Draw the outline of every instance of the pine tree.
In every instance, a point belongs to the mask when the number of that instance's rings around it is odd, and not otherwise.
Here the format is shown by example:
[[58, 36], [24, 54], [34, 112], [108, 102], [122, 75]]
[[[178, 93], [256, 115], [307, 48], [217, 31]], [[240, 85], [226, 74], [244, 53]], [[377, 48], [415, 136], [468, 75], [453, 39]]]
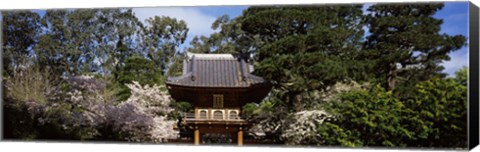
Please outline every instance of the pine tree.
[[376, 62], [372, 72], [378, 77], [385, 87], [391, 90], [394, 89], [399, 78], [403, 78], [403, 82], [410, 83], [428, 80], [433, 77], [444, 76], [440, 71], [444, 69], [439, 63], [450, 59], [448, 54], [459, 49], [465, 45], [466, 38], [461, 35], [449, 35], [440, 33], [440, 27], [443, 22], [441, 19], [437, 19], [432, 16], [445, 6], [441, 3], [433, 3], [431, 4], [402, 4], [390, 5], [382, 4], [372, 5], [367, 9], [370, 13], [366, 18], [366, 22], [370, 33], [365, 44], [365, 49], [370, 51], [367, 57]]
[[287, 106], [296, 111], [301, 111], [306, 103], [302, 103], [302, 93], [308, 92], [314, 90], [322, 90], [339, 81], [356, 77], [352, 74], [361, 75], [361, 72], [355, 73], [348, 73], [356, 68], [356, 62], [354, 61], [356, 52], [360, 51], [359, 46], [359, 42], [363, 34], [361, 23], [362, 11], [360, 5], [349, 5], [345, 6], [284, 7], [271, 7], [267, 8], [257, 7], [252, 7], [246, 10], [241, 18], [242, 29], [246, 35], [251, 37], [258, 36], [260, 40], [265, 43], [254, 52], [257, 63], [255, 69], [256, 74], [274, 82], [274, 89], [278, 89], [284, 92], [282, 98]]

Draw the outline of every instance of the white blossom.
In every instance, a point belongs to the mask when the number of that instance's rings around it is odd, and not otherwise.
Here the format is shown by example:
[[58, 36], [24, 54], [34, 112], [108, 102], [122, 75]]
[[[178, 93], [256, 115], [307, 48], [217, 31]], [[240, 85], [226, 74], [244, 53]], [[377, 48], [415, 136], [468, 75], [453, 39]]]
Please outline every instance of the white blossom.
[[[109, 119], [118, 119], [117, 122], [122, 126], [114, 126], [120, 130], [126, 132], [134, 133], [134, 136], [127, 140], [138, 141], [144, 141], [161, 142], [167, 139], [177, 137], [178, 132], [173, 130], [173, 128], [176, 123], [175, 121], [170, 121], [166, 120], [166, 114], [170, 113], [174, 109], [169, 106], [172, 100], [166, 91], [161, 91], [160, 87], [156, 85], [152, 86], [146, 85], [142, 86], [137, 82], [133, 80], [132, 84], [125, 84], [131, 91], [131, 96], [124, 102], [116, 106], [109, 114], [111, 116], [117, 116]], [[159, 113], [163, 114], [165, 115], [159, 115]], [[143, 129], [139, 130], [138, 127]]]
[[309, 144], [304, 142], [309, 142], [313, 141], [317, 143], [322, 143], [321, 138], [317, 129], [319, 125], [320, 125], [326, 120], [332, 117], [331, 115], [323, 111], [319, 110], [313, 110], [309, 111], [303, 111], [295, 113], [291, 122], [287, 129], [283, 131], [282, 137], [286, 140], [287, 144], [294, 144], [296, 145]]
[[[77, 122], [96, 128], [103, 127], [108, 127], [113, 132], [124, 135], [127, 135], [123, 140], [139, 142], [163, 142], [167, 139], [174, 138], [177, 136], [178, 132], [172, 129], [176, 125], [176, 121], [170, 121], [166, 119], [166, 114], [170, 113], [174, 109], [169, 106], [172, 100], [166, 91], [162, 91], [158, 85], [150, 86], [148, 85], [142, 86], [137, 82], [133, 81], [132, 84], [125, 84], [131, 91], [131, 95], [127, 100], [116, 105], [109, 101], [105, 101], [97, 89], [87, 89], [90, 88], [99, 88], [95, 84], [83, 83], [75, 83], [80, 86], [73, 86], [70, 91], [66, 93], [70, 103], [72, 103], [84, 109], [85, 111], [79, 115]], [[82, 77], [75, 80], [79, 82], [96, 82], [92, 80], [84, 81], [81, 79], [94, 79], [90, 77]], [[103, 133], [101, 132], [95, 133], [100, 135]]]

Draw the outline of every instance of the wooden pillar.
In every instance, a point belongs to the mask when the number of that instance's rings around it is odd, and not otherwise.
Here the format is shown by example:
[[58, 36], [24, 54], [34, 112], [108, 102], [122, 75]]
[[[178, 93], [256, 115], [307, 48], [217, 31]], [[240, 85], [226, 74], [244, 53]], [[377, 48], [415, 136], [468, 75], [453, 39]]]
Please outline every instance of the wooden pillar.
[[198, 127], [195, 127], [194, 134], [194, 143], [195, 145], [199, 145], [200, 143], [200, 133]]
[[237, 142], [239, 146], [242, 146], [243, 144], [243, 132], [242, 127], [240, 127], [237, 134]]

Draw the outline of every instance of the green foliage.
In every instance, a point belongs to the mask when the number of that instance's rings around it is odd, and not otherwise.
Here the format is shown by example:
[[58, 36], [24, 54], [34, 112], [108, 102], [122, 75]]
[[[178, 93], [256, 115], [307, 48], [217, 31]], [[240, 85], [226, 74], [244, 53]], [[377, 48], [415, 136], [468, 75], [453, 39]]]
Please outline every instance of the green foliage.
[[183, 62], [186, 57], [185, 52], [181, 52], [183, 53], [178, 53], [172, 58], [173, 62], [169, 68], [167, 74], [167, 76], [178, 77], [176, 76], [181, 76], [183, 73]]
[[245, 104], [242, 108], [241, 117], [243, 118], [250, 119], [248, 118], [253, 118], [256, 114], [256, 113], [259, 109], [260, 108], [258, 104], [252, 103], [249, 103]]
[[454, 81], [462, 78], [460, 77], [467, 72], [463, 69], [458, 71], [456, 78], [434, 78], [430, 80], [419, 83], [414, 89], [414, 94], [412, 98], [405, 101], [402, 101], [392, 95], [392, 91], [386, 91], [378, 85], [369, 91], [365, 90], [359, 90], [346, 93], [340, 95], [340, 101], [334, 101], [328, 106], [329, 112], [335, 115], [335, 119], [318, 126], [322, 136], [328, 145], [355, 146], [385, 146], [416, 147], [436, 147], [465, 148], [467, 144], [467, 92], [466, 85], [462, 84], [462, 81]]
[[[411, 132], [407, 131], [402, 122], [404, 116], [403, 111], [404, 107], [404, 103], [395, 98], [390, 91], [386, 91], [381, 87], [377, 85], [371, 90], [358, 90], [345, 93], [340, 95], [339, 100], [341, 101], [333, 101], [329, 107], [329, 112], [335, 115], [332, 121], [319, 126], [319, 130], [326, 131], [322, 134], [327, 144], [347, 146], [387, 146], [391, 147], [398, 146], [405, 146], [401, 139], [411, 136]], [[335, 134], [327, 134], [327, 133], [337, 132]]]
[[16, 76], [6, 79], [4, 86], [5, 90], [5, 96], [6, 96], [15, 100], [22, 101], [33, 101], [43, 103], [47, 102], [47, 94], [52, 92], [54, 87], [60, 83], [61, 83], [61, 80], [50, 76], [51, 72], [47, 70], [41, 71], [39, 67], [33, 66], [28, 67], [20, 68], [13, 73]]
[[64, 75], [71, 76], [95, 70], [92, 63], [94, 59], [94, 53], [95, 47], [94, 42], [95, 38], [94, 34], [96, 30], [95, 28], [96, 24], [95, 17], [96, 15], [94, 10], [76, 10], [72, 11], [62, 10], [48, 10], [41, 20], [43, 34], [39, 36], [38, 41], [39, 39], [38, 45], [35, 45], [35, 54], [39, 57], [35, 60], [38, 64], [45, 65], [43, 68], [53, 70], [56, 76], [60, 76]]
[[183, 44], [186, 39], [188, 29], [185, 21], [163, 16], [162, 17], [156, 16], [146, 20], [147, 25], [145, 29], [145, 33], [143, 45], [145, 45], [148, 58], [152, 60], [155, 64], [160, 67], [162, 74], [167, 70], [168, 66], [172, 60], [171, 60], [177, 50], [177, 47], [181, 44]]
[[193, 104], [192, 106], [189, 102], [175, 101], [172, 106], [174, 107], [174, 111], [169, 114], [168, 115], [168, 119], [173, 120], [175, 120], [179, 118], [182, 113], [194, 113], [194, 109]]
[[114, 70], [117, 65], [125, 63], [127, 58], [137, 55], [144, 55], [156, 63], [156, 65], [161, 67], [162, 72], [167, 69], [171, 58], [175, 52], [178, 45], [182, 44], [185, 39], [188, 30], [184, 21], [179, 21], [166, 17], [156, 17], [147, 20], [145, 25], [136, 18], [131, 9], [122, 9], [86, 10], [78, 9], [76, 10], [48, 10], [45, 15], [40, 19], [41, 26], [36, 29], [42, 32], [38, 36], [38, 44], [33, 47], [34, 53], [38, 58], [31, 59], [45, 68], [53, 70], [57, 76], [73, 76], [86, 73], [99, 73], [109, 75]]
[[444, 69], [439, 63], [450, 59], [448, 54], [459, 49], [465, 45], [466, 40], [465, 36], [441, 34], [440, 31], [442, 20], [433, 17], [439, 10], [443, 8], [443, 3], [432, 3], [428, 4], [401, 4], [397, 5], [383, 4], [372, 5], [367, 10], [371, 13], [364, 18], [371, 34], [367, 38], [364, 49], [368, 53], [365, 57], [376, 62], [374, 67], [371, 69], [375, 76], [387, 89], [395, 89], [397, 79], [402, 78], [405, 80], [400, 82], [400, 85], [406, 85], [407, 88], [414, 86], [408, 85], [417, 82], [425, 81], [434, 77], [446, 76], [440, 72]]
[[176, 102], [175, 105], [175, 110], [182, 112], [188, 113], [189, 112], [193, 112], [193, 110], [194, 110], [192, 105], [188, 102]]
[[257, 36], [265, 43], [255, 51], [255, 58], [258, 63], [255, 64], [255, 73], [273, 82], [275, 89], [279, 89], [284, 91], [284, 102], [287, 102], [292, 109], [299, 111], [304, 108], [300, 101], [300, 93], [315, 90], [319, 90], [324, 89], [335, 83], [355, 76], [349, 76], [349, 69], [361, 64], [352, 64], [353, 60], [349, 60], [354, 57], [354, 52], [358, 50], [359, 41], [363, 33], [360, 21], [362, 14], [361, 5], [349, 5], [347, 6], [295, 7], [282, 7], [262, 8], [252, 7], [244, 11], [241, 21], [242, 28], [247, 36], [253, 37]]
[[[267, 141], [278, 144], [283, 144], [284, 140], [281, 136], [283, 132], [289, 125], [285, 120], [289, 119], [291, 112], [289, 112], [289, 107], [278, 97], [282, 94], [277, 90], [272, 90], [271, 94], [262, 102], [258, 106], [251, 104], [247, 104], [243, 107], [242, 112], [247, 112], [246, 115], [242, 113], [249, 122], [256, 125], [256, 128], [260, 128], [265, 133]], [[250, 113], [252, 117], [247, 117]]]
[[20, 66], [24, 66], [24, 64], [28, 63], [28, 59], [31, 55], [32, 48], [37, 42], [37, 38], [40, 31], [40, 16], [36, 13], [29, 11], [10, 11], [6, 12], [2, 12], [2, 37], [3, 53], [2, 57], [3, 67], [3, 76], [13, 76], [14, 71]]
[[255, 52], [256, 49], [262, 45], [262, 41], [260, 40], [258, 36], [254, 36], [246, 35], [242, 28], [241, 17], [230, 19], [228, 15], [224, 15], [217, 18], [211, 26], [212, 30], [218, 30], [218, 32], [213, 33], [207, 37], [206, 36], [194, 37], [191, 42], [192, 47], [191, 47], [186, 51], [197, 53], [225, 53], [238, 54], [245, 55], [245, 58], [248, 59], [248, 55]]
[[467, 86], [468, 80], [468, 67], [464, 67], [459, 70], [455, 72], [455, 79], [457, 82], [458, 83], [464, 86]]
[[[420, 83], [416, 87], [416, 94], [414, 99], [406, 101], [407, 106], [411, 113], [410, 113], [409, 118], [411, 130], [416, 132], [419, 140], [415, 142], [412, 146], [441, 147], [459, 147], [463, 148], [467, 146], [467, 86], [451, 78], [443, 79], [436, 78]], [[463, 69], [457, 72], [459, 75], [457, 75], [456, 79], [460, 79], [461, 73], [465, 73], [467, 71]]]
[[96, 37], [90, 40], [99, 44], [95, 46], [95, 52], [94, 54], [99, 64], [93, 64], [99, 68], [91, 71], [95, 72], [99, 72], [105, 75], [104, 77], [110, 77], [111, 72], [114, 71], [118, 64], [124, 64], [127, 58], [131, 56], [143, 54], [143, 45], [140, 37], [144, 34], [143, 29], [144, 26], [142, 22], [136, 18], [131, 9], [104, 9], [100, 10], [94, 10], [96, 13], [95, 32], [92, 34]]
[[124, 66], [119, 67], [114, 73], [117, 85], [120, 89], [117, 96], [120, 101], [125, 101], [130, 95], [130, 90], [124, 85], [136, 80], [139, 84], [144, 85], [148, 85], [152, 86], [155, 84], [163, 84], [163, 77], [161, 74], [160, 68], [152, 61], [139, 56], [134, 56], [127, 59]]

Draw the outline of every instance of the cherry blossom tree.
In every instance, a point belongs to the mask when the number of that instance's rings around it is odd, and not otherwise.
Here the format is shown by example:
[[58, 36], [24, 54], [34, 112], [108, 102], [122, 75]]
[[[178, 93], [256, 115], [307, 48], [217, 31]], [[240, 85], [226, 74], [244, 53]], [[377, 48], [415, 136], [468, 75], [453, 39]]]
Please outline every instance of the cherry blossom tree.
[[156, 142], [154, 143], [164, 142], [170, 138], [175, 138], [178, 132], [173, 130], [174, 125], [176, 125], [175, 121], [166, 120], [167, 115], [174, 110], [169, 106], [172, 100], [166, 91], [162, 91], [161, 87], [157, 85], [151, 86], [147, 85], [143, 86], [135, 81], [126, 85], [131, 91], [131, 96], [124, 102], [117, 104], [114, 102], [106, 101], [101, 91], [106, 89], [102, 81], [97, 81], [93, 76], [77, 76], [68, 80], [69, 86], [67, 91], [60, 91], [50, 96], [51, 101], [63, 101], [58, 103], [42, 106], [35, 106], [35, 109], [39, 109], [43, 111], [57, 107], [61, 105], [69, 107], [71, 109], [63, 109], [63, 115], [53, 115], [49, 117], [40, 118], [41, 123], [47, 123], [60, 119], [68, 120], [59, 124], [66, 130], [84, 130], [89, 127], [88, 131], [85, 131], [81, 134], [90, 135], [85, 139], [102, 140], [111, 140], [116, 141], [120, 140], [138, 142]]

